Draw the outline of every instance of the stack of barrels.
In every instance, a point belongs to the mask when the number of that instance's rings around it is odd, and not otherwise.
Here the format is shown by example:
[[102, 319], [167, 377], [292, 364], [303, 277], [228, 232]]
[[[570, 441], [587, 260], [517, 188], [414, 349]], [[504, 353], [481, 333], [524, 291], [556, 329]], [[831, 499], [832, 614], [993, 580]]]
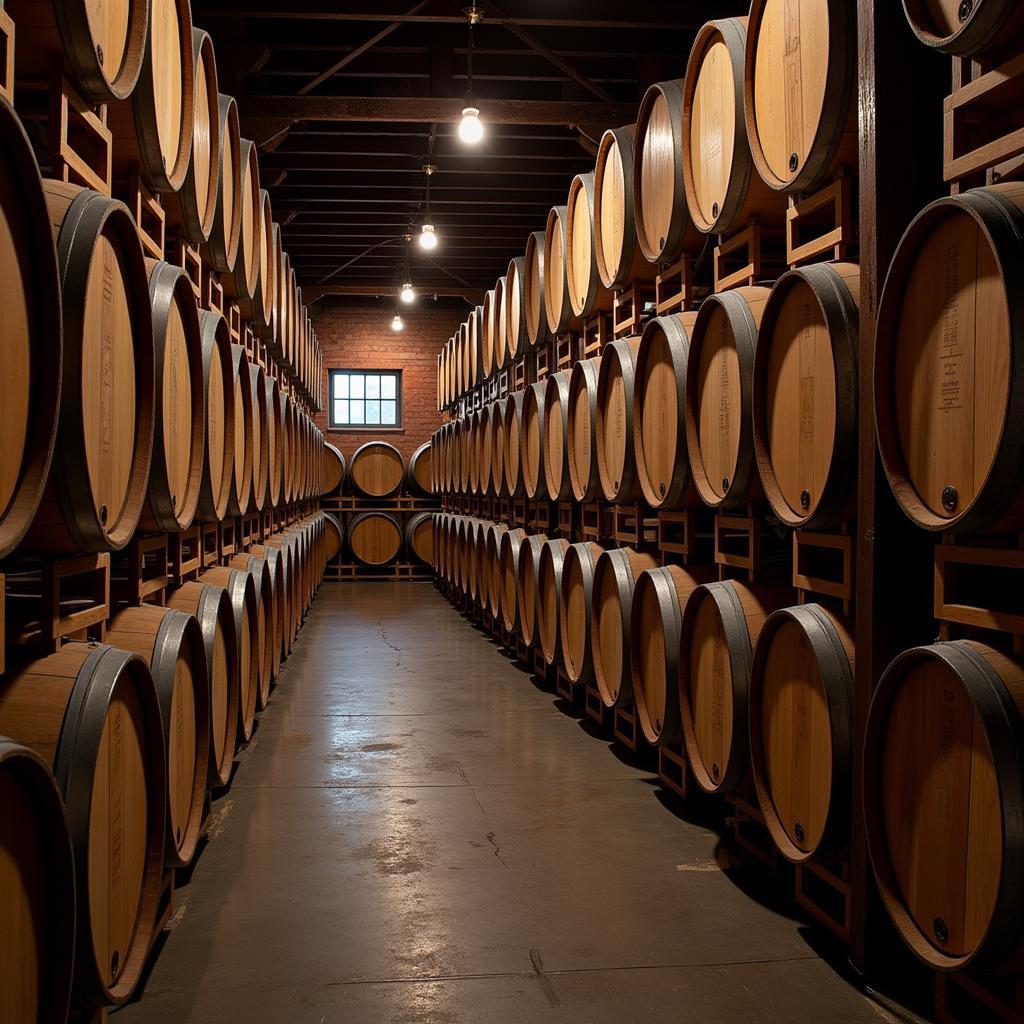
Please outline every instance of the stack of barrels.
[[325, 443], [322, 454], [324, 483], [323, 503], [330, 534], [329, 560], [341, 560], [347, 556], [355, 565], [372, 568], [392, 565], [402, 559], [417, 565], [433, 565], [433, 534], [431, 513], [424, 508], [424, 501], [435, 492], [435, 457], [431, 441], [419, 446], [406, 461], [399, 449], [384, 440], [374, 440], [359, 446], [347, 460], [333, 444]]
[[[313, 417], [319, 407], [321, 360], [317, 340], [260, 179], [254, 146], [240, 137], [237, 103], [220, 92], [212, 39], [193, 24], [188, 0], [152, 6], [144, 0], [9, 0], [3, 7], [15, 24], [16, 109], [0, 98], [2, 355], [8, 387], [0, 477], [0, 567], [5, 579], [8, 638], [0, 687], [0, 917], [17, 938], [16, 957], [0, 956], [0, 1019], [63, 1021], [71, 1004], [78, 1012], [125, 1003], [144, 971], [172, 873], [195, 858], [208, 794], [229, 784], [236, 751], [250, 737], [319, 584], [326, 560], [328, 528], [314, 504], [323, 487], [323, 439]], [[110, 146], [110, 170], [90, 171], [62, 158], [78, 140], [60, 137], [63, 123], [29, 134], [18, 114], [39, 115], [40, 83], [86, 112]], [[166, 574], [146, 604], [130, 597], [131, 572], [142, 573], [151, 544], [198, 551], [194, 568]], [[113, 601], [100, 602], [71, 575], [54, 600], [47, 587], [86, 564], [109, 572]], [[128, 202], [140, 196], [161, 228], [137, 222]], [[85, 608], [104, 643], [80, 628]]]

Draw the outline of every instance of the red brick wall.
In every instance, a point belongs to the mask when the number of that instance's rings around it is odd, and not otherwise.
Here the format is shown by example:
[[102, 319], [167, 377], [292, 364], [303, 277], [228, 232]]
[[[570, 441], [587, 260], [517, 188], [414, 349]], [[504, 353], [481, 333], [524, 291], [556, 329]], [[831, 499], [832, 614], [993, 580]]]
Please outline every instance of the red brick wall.
[[323, 394], [328, 395], [327, 375], [330, 369], [348, 368], [399, 369], [403, 371], [403, 428], [399, 430], [372, 430], [365, 431], [329, 430], [326, 406], [316, 420], [329, 442], [339, 448], [347, 459], [357, 447], [371, 440], [381, 438], [396, 446], [407, 458], [426, 441], [442, 421], [436, 407], [437, 354], [467, 314], [455, 305], [402, 311], [405, 328], [402, 332], [393, 332], [390, 325], [393, 314], [390, 306], [344, 303], [327, 299], [312, 306], [312, 318], [323, 355], [325, 379]]

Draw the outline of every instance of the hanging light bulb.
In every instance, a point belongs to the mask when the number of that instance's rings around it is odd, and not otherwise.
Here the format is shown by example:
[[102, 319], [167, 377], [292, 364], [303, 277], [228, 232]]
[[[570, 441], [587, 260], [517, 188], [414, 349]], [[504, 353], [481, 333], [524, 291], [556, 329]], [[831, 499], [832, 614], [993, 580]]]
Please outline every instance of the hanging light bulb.
[[416, 298], [416, 294], [410, 281], [406, 281], [401, 288], [399, 295], [401, 301], [406, 304], [410, 304], [414, 302]]
[[427, 222], [422, 225], [419, 240], [420, 247], [426, 250], [432, 250], [436, 248], [438, 244], [438, 239], [435, 233], [434, 224]]
[[398, 333], [404, 329], [404, 323], [400, 314], [396, 312], [391, 323], [391, 330]]
[[458, 127], [458, 135], [463, 142], [470, 145], [474, 145], [480, 142], [484, 134], [484, 127], [479, 118], [479, 108], [468, 106], [462, 111], [462, 118]]

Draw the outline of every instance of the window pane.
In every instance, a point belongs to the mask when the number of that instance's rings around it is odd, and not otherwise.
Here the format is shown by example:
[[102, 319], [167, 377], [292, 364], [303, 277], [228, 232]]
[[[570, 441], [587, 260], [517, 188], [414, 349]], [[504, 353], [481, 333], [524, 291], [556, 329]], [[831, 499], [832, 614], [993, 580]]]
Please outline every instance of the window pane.
[[366, 422], [369, 424], [380, 424], [380, 410], [381, 404], [379, 400], [375, 399], [367, 399], [366, 404]]
[[396, 396], [396, 376], [391, 374], [381, 376], [381, 388], [380, 397], [384, 399], [394, 399]]
[[396, 402], [384, 400], [380, 404], [380, 421], [382, 425], [395, 425], [396, 421]]
[[361, 399], [364, 395], [364, 379], [363, 375], [357, 375], [353, 374], [350, 379], [351, 381], [351, 397], [355, 399]]
[[336, 400], [334, 403], [334, 421], [338, 424], [346, 424], [349, 420], [349, 402], [346, 400]]
[[334, 397], [337, 399], [344, 399], [349, 397], [349, 375], [344, 373], [337, 373], [334, 378]]
[[365, 379], [366, 398], [378, 398], [380, 395], [380, 387], [381, 377], [378, 375], [367, 375]]
[[364, 402], [361, 400], [352, 400], [350, 403], [350, 415], [351, 423], [356, 424], [361, 424], [365, 422], [364, 415]]

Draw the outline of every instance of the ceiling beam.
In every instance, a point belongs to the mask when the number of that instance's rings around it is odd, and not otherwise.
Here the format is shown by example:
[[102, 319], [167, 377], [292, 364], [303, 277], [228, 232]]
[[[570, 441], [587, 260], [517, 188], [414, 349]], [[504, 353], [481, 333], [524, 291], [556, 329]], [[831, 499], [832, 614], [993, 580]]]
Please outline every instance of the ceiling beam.
[[[396, 286], [391, 282], [381, 280], [376, 282], [368, 282], [356, 284], [312, 285], [303, 287], [303, 300], [308, 304], [315, 303], [326, 297], [362, 296], [391, 296], [397, 291]], [[482, 304], [485, 290], [445, 285], [438, 287], [419, 287], [420, 291], [438, 297], [454, 297], [463, 298], [473, 306]]]
[[[460, 121], [464, 102], [462, 98], [420, 97], [247, 96], [239, 98], [240, 113], [248, 123], [271, 120], [314, 121], [341, 121], [428, 123], [455, 123]], [[482, 120], [494, 124], [557, 125], [566, 126], [597, 123], [631, 124], [636, 116], [636, 103], [603, 103], [580, 101], [492, 99], [481, 102]]]

